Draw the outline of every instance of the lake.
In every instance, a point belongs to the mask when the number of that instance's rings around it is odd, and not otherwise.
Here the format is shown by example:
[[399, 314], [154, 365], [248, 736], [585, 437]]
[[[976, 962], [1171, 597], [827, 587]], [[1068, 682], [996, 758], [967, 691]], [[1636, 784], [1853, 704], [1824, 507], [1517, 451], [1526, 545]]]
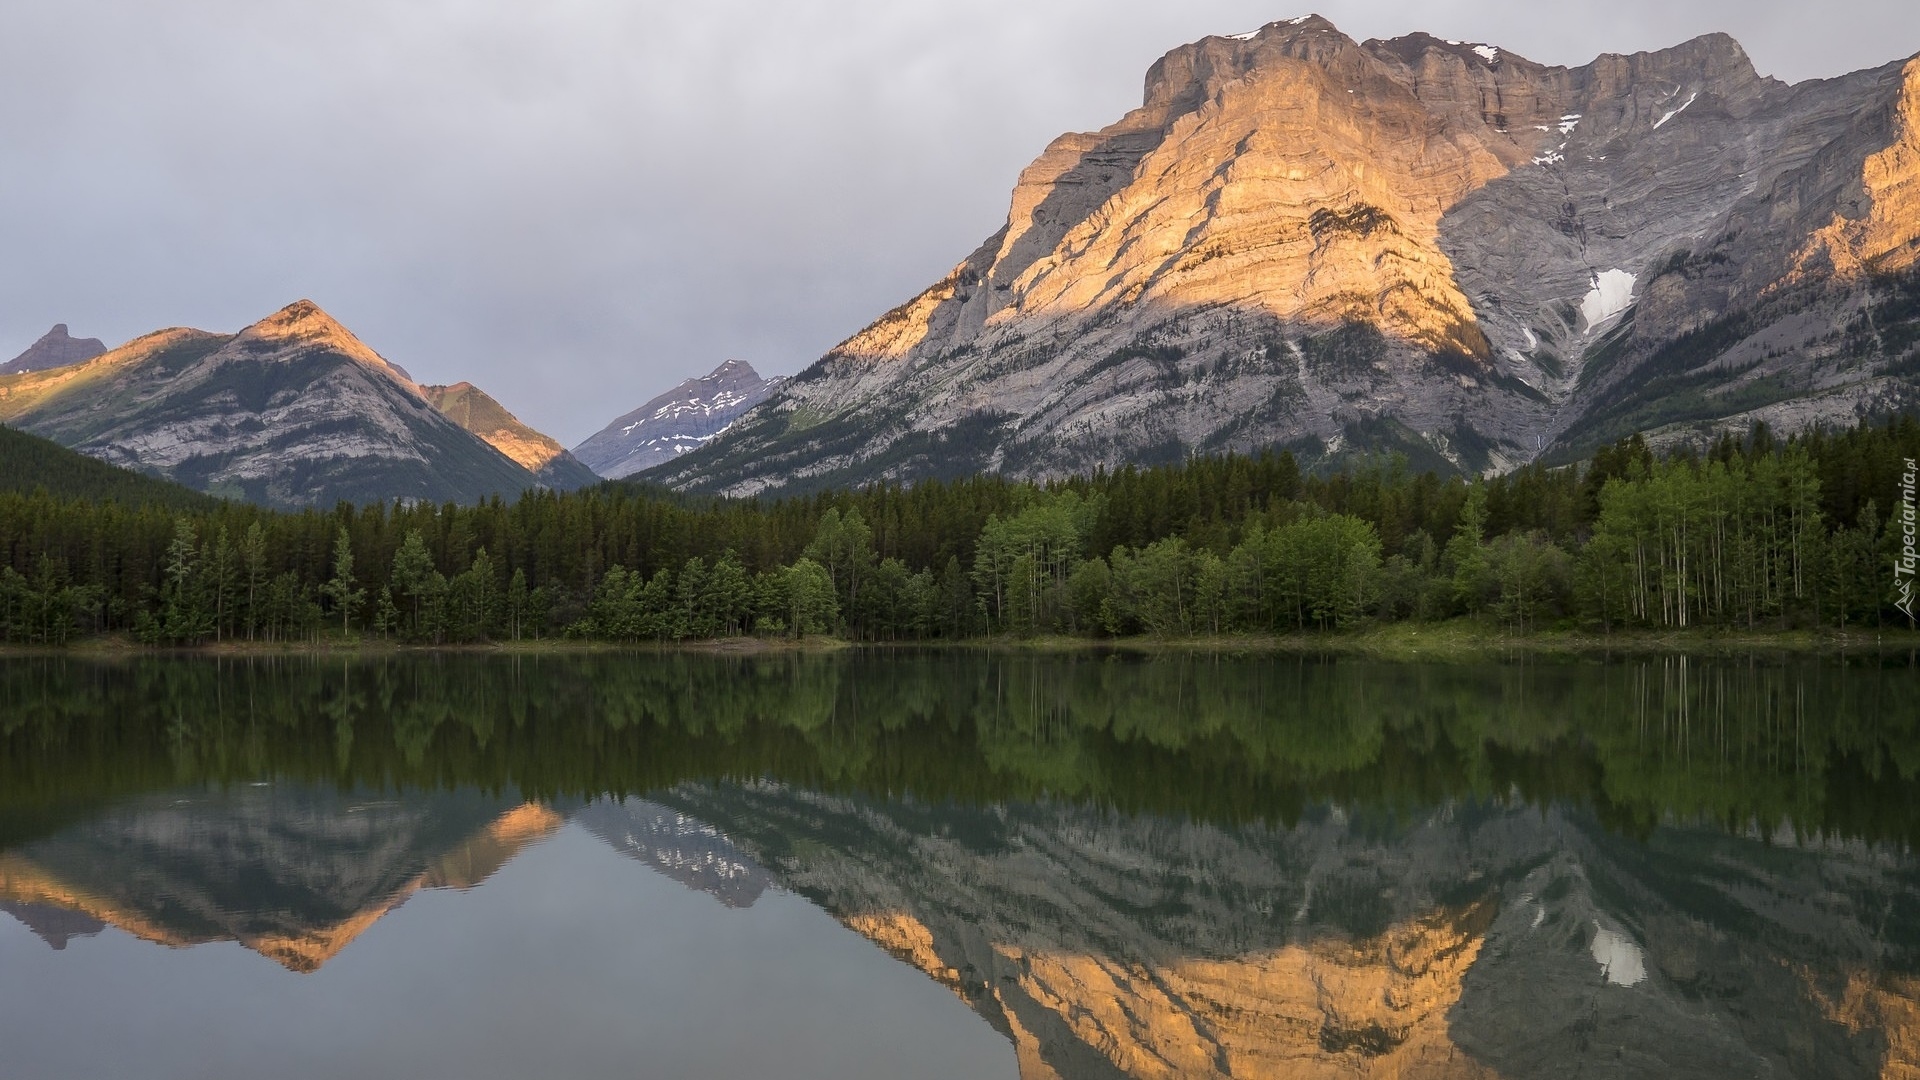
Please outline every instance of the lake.
[[339, 657], [17, 657], [0, 661], [0, 1067], [7, 1080], [146, 1077], [1560, 1077], [1913, 1077], [1920, 1064], [1920, 672], [1908, 657], [1667, 656], [1424, 663], [1287, 655], [851, 651], [833, 655], [628, 653]]

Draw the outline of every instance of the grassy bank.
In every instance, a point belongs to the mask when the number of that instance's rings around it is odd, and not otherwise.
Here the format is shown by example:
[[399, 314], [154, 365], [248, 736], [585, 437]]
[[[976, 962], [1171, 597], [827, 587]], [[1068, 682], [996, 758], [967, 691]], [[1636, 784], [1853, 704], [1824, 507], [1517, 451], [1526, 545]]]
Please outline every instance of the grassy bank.
[[0, 646], [0, 656], [63, 655], [105, 658], [140, 655], [234, 657], [306, 655], [494, 654], [503, 655], [566, 655], [624, 653], [692, 653], [725, 655], [820, 654], [852, 649], [889, 650], [939, 650], [1048, 653], [1120, 652], [1146, 655], [1191, 652], [1361, 655], [1387, 659], [1492, 658], [1520, 655], [1590, 655], [1889, 652], [1920, 652], [1920, 634], [1906, 629], [1729, 631], [1717, 630], [1595, 632], [1557, 629], [1515, 633], [1507, 628], [1477, 620], [1462, 619], [1438, 623], [1394, 623], [1335, 633], [1102, 638], [1070, 636], [993, 636], [952, 641], [852, 642], [832, 637], [782, 638], [740, 637], [672, 642], [612, 642], [572, 639], [547, 639], [471, 644], [422, 645], [341, 633], [296, 641], [229, 641], [184, 647], [152, 647], [122, 635], [89, 638], [61, 647]]
[[724, 654], [828, 653], [852, 648], [852, 644], [837, 638], [815, 637], [800, 639], [740, 637], [678, 642], [612, 642], [570, 639], [539, 639], [478, 643], [420, 644], [336, 634], [292, 641], [227, 641], [185, 646], [151, 646], [120, 634], [78, 640], [63, 646], [0, 646], [0, 657], [61, 655], [103, 658], [146, 655], [233, 657], [309, 655], [368, 656], [422, 654], [572, 655], [650, 652], [682, 652]]

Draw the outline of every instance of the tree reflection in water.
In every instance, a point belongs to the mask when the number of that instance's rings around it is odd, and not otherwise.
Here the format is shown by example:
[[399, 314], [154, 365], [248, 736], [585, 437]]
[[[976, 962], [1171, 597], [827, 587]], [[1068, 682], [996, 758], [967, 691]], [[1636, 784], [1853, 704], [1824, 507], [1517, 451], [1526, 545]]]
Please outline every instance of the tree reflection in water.
[[729, 658], [692, 653], [90, 662], [56, 657], [0, 663], [0, 886], [20, 918], [60, 935], [59, 917], [108, 921], [165, 941], [239, 939], [297, 969], [312, 969], [415, 888], [472, 884], [569, 815], [620, 851], [738, 907], [772, 885], [796, 892], [947, 987], [1014, 1041], [1026, 1076], [1559, 1075], [1576, 1060], [1613, 1075], [1893, 1075], [1913, 1066], [1920, 1033], [1920, 884], [1911, 854], [1920, 751], [1920, 681], [1904, 663], [1748, 658], [1433, 664], [1294, 657], [887, 653]]

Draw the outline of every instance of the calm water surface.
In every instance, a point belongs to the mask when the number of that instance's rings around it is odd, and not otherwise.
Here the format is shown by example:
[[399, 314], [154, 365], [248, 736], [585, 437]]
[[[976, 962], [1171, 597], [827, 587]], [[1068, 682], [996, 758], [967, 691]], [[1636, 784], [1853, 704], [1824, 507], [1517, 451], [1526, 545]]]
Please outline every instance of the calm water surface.
[[7, 1077], [1425, 1077], [1913, 1077], [1920, 1063], [1920, 673], [1904, 659], [1675, 658], [1434, 664], [1273, 657], [882, 653], [829, 656], [404, 657], [373, 660], [0, 660], [0, 1076]]

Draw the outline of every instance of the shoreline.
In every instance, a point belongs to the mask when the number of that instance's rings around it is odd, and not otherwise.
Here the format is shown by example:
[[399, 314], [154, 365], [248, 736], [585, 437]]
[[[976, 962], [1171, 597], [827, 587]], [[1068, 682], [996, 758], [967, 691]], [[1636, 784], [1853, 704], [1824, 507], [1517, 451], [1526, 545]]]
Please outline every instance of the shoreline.
[[554, 639], [428, 645], [373, 639], [335, 637], [296, 642], [228, 641], [185, 646], [150, 646], [122, 636], [93, 638], [56, 646], [0, 645], [0, 659], [57, 656], [97, 659], [155, 656], [230, 658], [296, 656], [502, 655], [687, 654], [747, 656], [838, 653], [853, 650], [876, 652], [942, 651], [1047, 654], [1104, 653], [1150, 656], [1177, 653], [1343, 655], [1388, 659], [1494, 659], [1525, 656], [1723, 655], [1753, 653], [1806, 656], [1858, 653], [1920, 653], [1920, 633], [1911, 630], [1633, 631], [1608, 634], [1584, 631], [1548, 630], [1516, 635], [1497, 627], [1465, 621], [1424, 624], [1401, 623], [1353, 631], [1276, 635], [1098, 638], [1061, 635], [984, 637], [960, 640], [861, 642], [828, 637], [798, 639], [745, 637], [669, 642], [615, 642]]

